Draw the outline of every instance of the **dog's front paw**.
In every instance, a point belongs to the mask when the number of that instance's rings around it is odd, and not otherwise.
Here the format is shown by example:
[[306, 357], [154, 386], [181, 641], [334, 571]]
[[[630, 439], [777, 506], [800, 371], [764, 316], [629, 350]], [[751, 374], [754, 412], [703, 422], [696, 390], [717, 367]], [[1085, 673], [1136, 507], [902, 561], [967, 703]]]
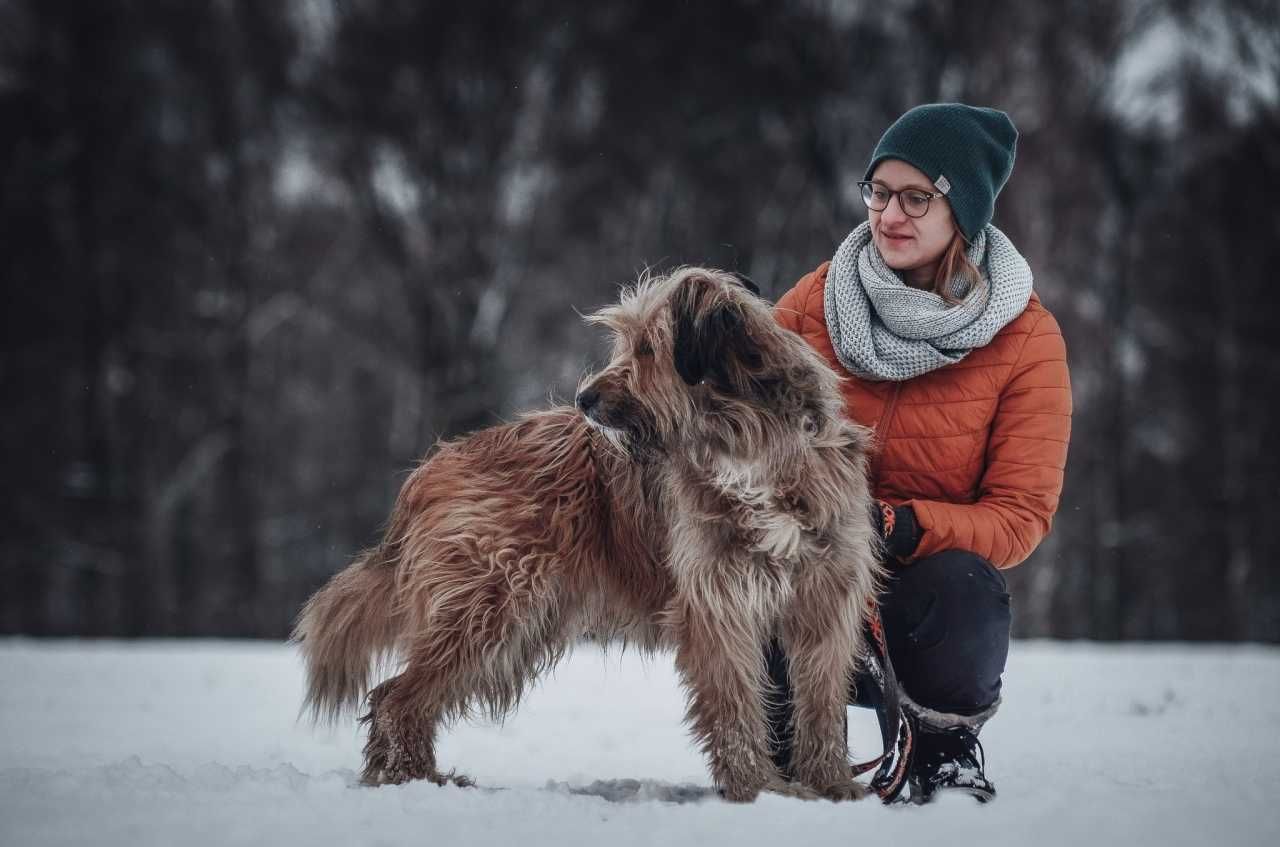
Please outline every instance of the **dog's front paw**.
[[760, 788], [726, 787], [722, 787], [718, 789], [719, 795], [728, 802], [735, 803], [753, 803], [760, 793]]
[[738, 803], [753, 803], [766, 785], [762, 780], [750, 779], [752, 780], [737, 780], [729, 781], [718, 788], [718, 794], [729, 802]]
[[835, 783], [815, 789], [823, 798], [837, 802], [844, 801], [853, 801], [860, 800], [868, 794], [869, 789], [862, 783], [850, 779], [845, 781]]
[[867, 793], [867, 787], [851, 778], [848, 762], [842, 759], [832, 763], [823, 763], [831, 766], [806, 768], [803, 762], [797, 764], [794, 779], [813, 790], [817, 796], [834, 801], [859, 800]]
[[822, 796], [811, 788], [798, 782], [790, 781], [779, 775], [777, 775], [769, 780], [765, 790], [778, 795], [795, 799], [810, 801], [822, 799]]

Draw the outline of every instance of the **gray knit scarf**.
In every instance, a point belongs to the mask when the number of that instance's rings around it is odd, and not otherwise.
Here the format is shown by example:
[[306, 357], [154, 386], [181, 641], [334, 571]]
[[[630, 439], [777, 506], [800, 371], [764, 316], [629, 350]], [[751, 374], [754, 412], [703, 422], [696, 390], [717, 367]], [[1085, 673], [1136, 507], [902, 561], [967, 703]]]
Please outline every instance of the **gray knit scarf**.
[[825, 292], [825, 313], [828, 331], [839, 360], [853, 375], [872, 380], [903, 381], [961, 360], [972, 350], [985, 345], [1027, 307], [1034, 281], [1027, 263], [1000, 229], [988, 224], [973, 240], [966, 254], [981, 273], [981, 282], [972, 288], [959, 276], [950, 282], [950, 293], [963, 301], [953, 306], [937, 294], [908, 286], [884, 261], [872, 239], [869, 223], [862, 223], [840, 245], [829, 267]]

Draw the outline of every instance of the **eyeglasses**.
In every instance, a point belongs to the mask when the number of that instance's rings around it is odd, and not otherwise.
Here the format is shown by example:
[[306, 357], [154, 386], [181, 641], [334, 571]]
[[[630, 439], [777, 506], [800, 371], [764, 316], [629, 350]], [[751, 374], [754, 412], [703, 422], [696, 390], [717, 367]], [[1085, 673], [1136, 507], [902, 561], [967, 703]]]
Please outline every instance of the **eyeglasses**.
[[860, 181], [861, 196], [868, 209], [879, 212], [886, 209], [892, 197], [898, 196], [901, 209], [909, 217], [920, 218], [927, 214], [931, 199], [945, 195], [938, 193], [931, 193], [913, 189], [891, 190], [879, 183]]

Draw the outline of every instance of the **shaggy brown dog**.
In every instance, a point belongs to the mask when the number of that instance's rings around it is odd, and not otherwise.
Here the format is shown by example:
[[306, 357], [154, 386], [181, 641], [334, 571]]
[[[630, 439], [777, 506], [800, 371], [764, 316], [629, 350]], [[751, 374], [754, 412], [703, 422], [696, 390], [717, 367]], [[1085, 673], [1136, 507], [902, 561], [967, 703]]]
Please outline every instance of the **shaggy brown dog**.
[[[613, 360], [579, 388], [577, 408], [551, 408], [440, 446], [403, 484], [382, 543], [337, 575], [305, 605], [294, 631], [308, 666], [307, 708], [334, 720], [365, 694], [375, 660], [399, 660], [402, 671], [369, 691], [363, 780], [370, 784], [469, 780], [439, 771], [433, 747], [438, 726], [480, 710], [496, 718], [514, 709], [526, 687], [583, 635], [676, 651], [676, 664], [688, 691], [688, 721], [726, 798], [749, 802], [763, 789], [848, 800], [863, 793], [851, 776], [842, 719], [866, 611], [879, 577], [866, 474], [869, 431], [844, 419], [836, 376], [800, 337], [776, 325], [769, 307], [727, 273], [691, 268], [642, 282], [589, 319], [614, 331]], [[793, 779], [809, 791], [787, 783], [771, 763], [765, 710], [769, 689], [762, 648], [775, 634], [786, 648], [794, 690]]]

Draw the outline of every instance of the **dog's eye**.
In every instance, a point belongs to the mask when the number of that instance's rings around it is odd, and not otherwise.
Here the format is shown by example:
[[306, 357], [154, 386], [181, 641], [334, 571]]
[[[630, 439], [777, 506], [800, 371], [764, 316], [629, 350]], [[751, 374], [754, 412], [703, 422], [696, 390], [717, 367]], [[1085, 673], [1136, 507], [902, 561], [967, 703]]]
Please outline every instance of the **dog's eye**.
[[654, 352], [652, 347], [647, 339], [641, 339], [636, 344], [634, 348], [634, 352], [636, 356], [652, 356]]

